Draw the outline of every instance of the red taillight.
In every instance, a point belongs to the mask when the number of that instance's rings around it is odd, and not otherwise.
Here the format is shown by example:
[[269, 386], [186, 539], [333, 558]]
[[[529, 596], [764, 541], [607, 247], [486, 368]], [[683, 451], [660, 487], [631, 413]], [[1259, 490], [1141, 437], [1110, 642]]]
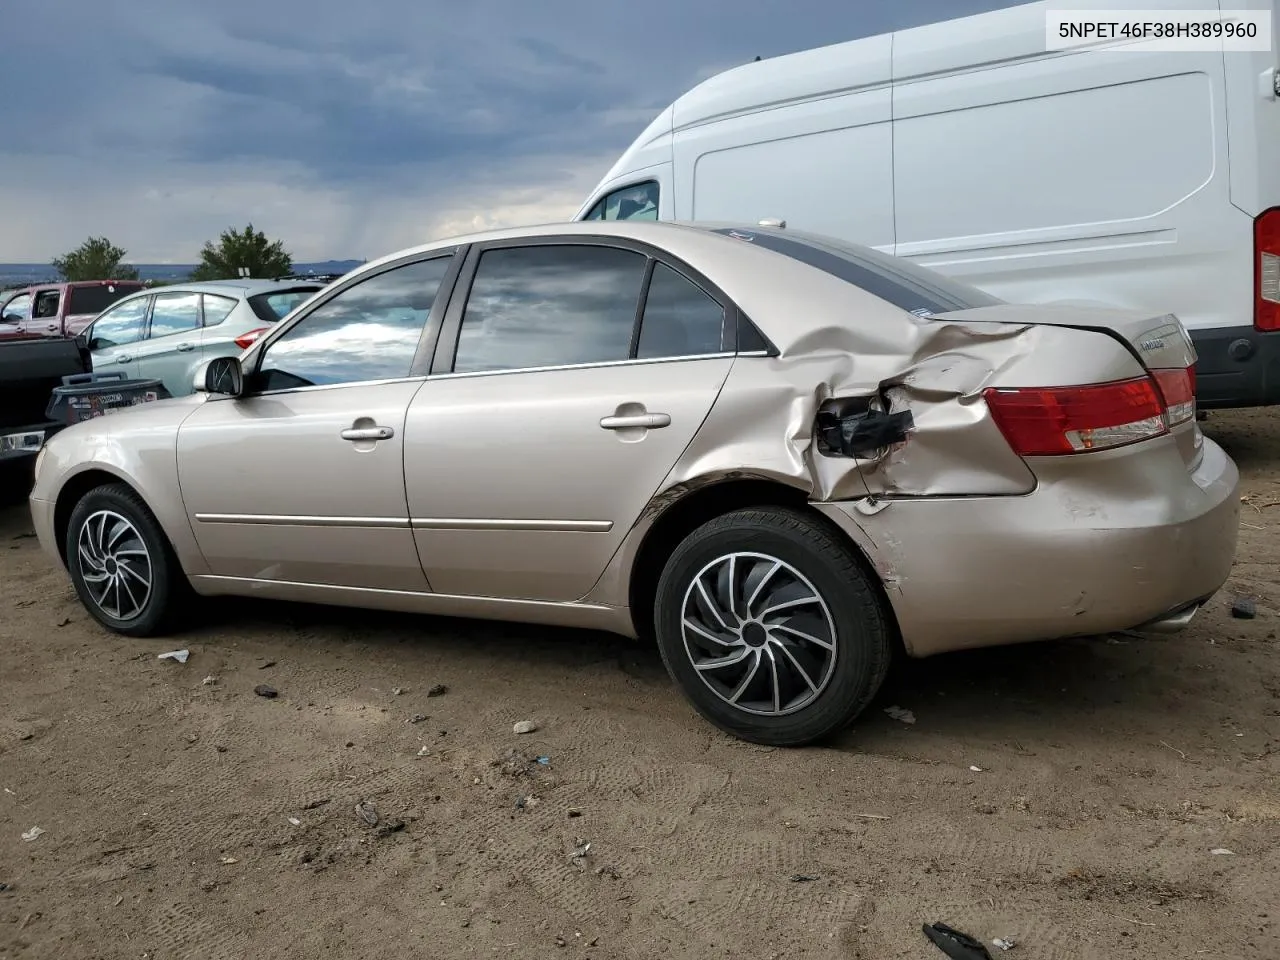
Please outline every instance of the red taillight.
[[1153, 369], [1152, 374], [1156, 381], [1166, 407], [1166, 422], [1171, 427], [1195, 418], [1196, 412], [1195, 383], [1194, 366], [1181, 369]]
[[1261, 331], [1280, 330], [1280, 208], [1274, 208], [1266, 211], [1256, 218], [1254, 225], [1255, 287], [1254, 326]]
[[1046, 456], [1078, 453], [1116, 447], [1161, 435], [1168, 431], [1162, 401], [1154, 381], [1149, 376], [1111, 383], [1068, 387], [1036, 388], [987, 388], [984, 395], [997, 425], [1019, 456]]
[[248, 348], [260, 338], [269, 328], [259, 328], [250, 331], [236, 338], [234, 342], [243, 350]]

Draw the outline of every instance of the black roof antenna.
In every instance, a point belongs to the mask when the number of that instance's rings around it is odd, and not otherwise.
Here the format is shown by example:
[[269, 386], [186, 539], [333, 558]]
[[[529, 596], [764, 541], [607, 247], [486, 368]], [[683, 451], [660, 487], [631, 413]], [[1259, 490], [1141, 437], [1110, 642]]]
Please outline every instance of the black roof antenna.
[[754, 62], [760, 62], [762, 58], [760, 57], [762, 56], [757, 55], [754, 59], [753, 63]]

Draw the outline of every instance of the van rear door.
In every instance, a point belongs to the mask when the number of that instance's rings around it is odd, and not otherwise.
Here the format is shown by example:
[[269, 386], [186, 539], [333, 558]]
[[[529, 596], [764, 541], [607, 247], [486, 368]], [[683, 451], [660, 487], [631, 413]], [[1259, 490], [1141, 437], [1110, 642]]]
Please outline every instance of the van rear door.
[[1230, 165], [1230, 190], [1232, 203], [1254, 218], [1269, 208], [1280, 206], [1280, 99], [1277, 95], [1277, 80], [1280, 76], [1280, 21], [1275, 0], [1232, 0], [1226, 9], [1271, 11], [1271, 50], [1264, 52], [1224, 52]]

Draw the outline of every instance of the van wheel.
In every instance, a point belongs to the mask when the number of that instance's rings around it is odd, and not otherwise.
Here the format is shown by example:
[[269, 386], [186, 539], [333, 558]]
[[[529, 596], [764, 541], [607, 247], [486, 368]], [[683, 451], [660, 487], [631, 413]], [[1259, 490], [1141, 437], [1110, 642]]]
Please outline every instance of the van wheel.
[[846, 727], [872, 701], [887, 674], [892, 652], [891, 631], [881, 599], [849, 546], [838, 535], [798, 510], [779, 508], [737, 510], [707, 522], [688, 536], [671, 555], [658, 584], [655, 616], [658, 642], [667, 669], [696, 709], [708, 721], [743, 740], [777, 746], [799, 746], [818, 741]]
[[164, 632], [180, 600], [190, 588], [157, 521], [136, 493], [124, 483], [98, 486], [83, 497], [72, 511], [65, 538], [67, 564], [77, 595], [88, 612], [107, 629], [120, 634], [142, 637]]

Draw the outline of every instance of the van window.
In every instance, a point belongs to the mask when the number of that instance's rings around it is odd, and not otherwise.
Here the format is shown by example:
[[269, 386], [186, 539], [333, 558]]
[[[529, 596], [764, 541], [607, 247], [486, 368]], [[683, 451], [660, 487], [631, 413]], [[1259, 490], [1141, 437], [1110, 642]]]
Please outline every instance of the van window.
[[655, 181], [647, 181], [615, 190], [599, 200], [583, 220], [658, 220], [659, 184]]
[[718, 228], [714, 232], [733, 237], [790, 257], [845, 281], [906, 311], [918, 314], [939, 314], [958, 310], [997, 305], [1004, 302], [980, 290], [903, 259], [886, 255], [869, 248], [855, 247], [830, 238], [790, 232], [785, 236], [775, 232]]

